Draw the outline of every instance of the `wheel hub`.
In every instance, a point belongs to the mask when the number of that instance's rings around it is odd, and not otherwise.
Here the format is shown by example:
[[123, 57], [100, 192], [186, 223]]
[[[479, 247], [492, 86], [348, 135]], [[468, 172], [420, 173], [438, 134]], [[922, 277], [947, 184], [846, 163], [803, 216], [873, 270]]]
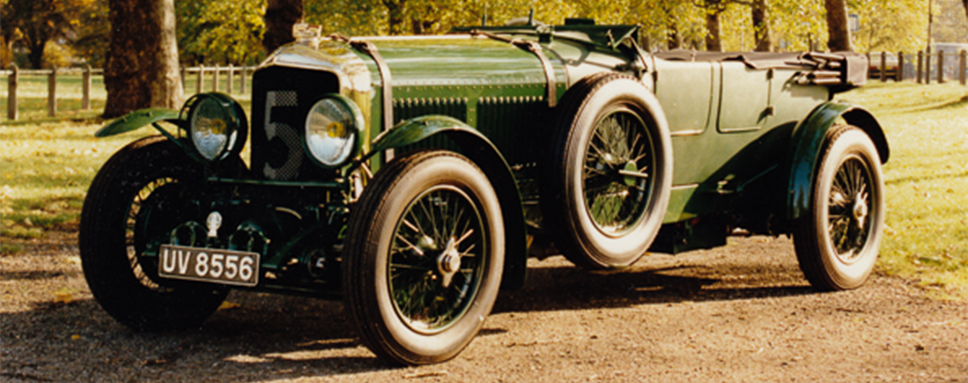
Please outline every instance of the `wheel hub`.
[[457, 242], [455, 238], [451, 238], [448, 242], [445, 249], [438, 257], [437, 262], [439, 271], [442, 277], [442, 284], [445, 288], [449, 286], [454, 276], [460, 268], [461, 262], [461, 256], [457, 249]]

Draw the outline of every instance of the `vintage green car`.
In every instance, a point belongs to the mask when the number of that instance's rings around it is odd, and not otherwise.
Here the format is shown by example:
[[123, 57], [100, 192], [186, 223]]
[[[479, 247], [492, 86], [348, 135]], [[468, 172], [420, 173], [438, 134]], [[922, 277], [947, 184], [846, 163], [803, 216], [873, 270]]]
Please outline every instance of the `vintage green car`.
[[593, 269], [628, 267], [650, 251], [672, 253], [724, 245], [732, 233], [792, 235], [800, 265], [808, 281], [819, 290], [853, 289], [865, 283], [877, 257], [885, 215], [881, 165], [890, 155], [885, 136], [874, 116], [859, 106], [832, 100], [833, 94], [864, 84], [867, 58], [849, 53], [760, 54], [677, 51], [652, 54], [639, 47], [637, 26], [598, 26], [586, 20], [571, 20], [560, 26], [533, 25], [466, 28], [444, 36], [349, 38], [336, 35], [324, 38], [307, 33], [270, 55], [253, 74], [251, 119], [240, 104], [223, 93], [194, 95], [181, 110], [143, 109], [111, 123], [96, 134], [103, 137], [153, 125], [162, 135], [135, 141], [112, 156], [95, 177], [83, 207], [79, 239], [83, 270], [94, 297], [111, 316], [136, 331], [161, 331], [198, 326], [217, 308], [231, 288], [343, 299], [365, 345], [378, 355], [403, 364], [435, 363], [453, 358], [477, 335], [500, 290], [518, 288], [525, 283], [527, 258], [562, 254], [578, 266]]

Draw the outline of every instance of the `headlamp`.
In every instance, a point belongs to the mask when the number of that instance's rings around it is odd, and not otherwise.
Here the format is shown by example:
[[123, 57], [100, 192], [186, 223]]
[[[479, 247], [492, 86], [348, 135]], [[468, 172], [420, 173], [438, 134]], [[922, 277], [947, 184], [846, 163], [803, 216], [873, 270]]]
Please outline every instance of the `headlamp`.
[[358, 107], [352, 101], [345, 97], [337, 94], [327, 94], [317, 101], [310, 109], [306, 119], [305, 127], [306, 147], [312, 158], [321, 166], [331, 168], [342, 166], [358, 152], [358, 134], [363, 128], [364, 122], [362, 114]]
[[244, 147], [247, 131], [247, 125], [243, 110], [239, 104], [229, 96], [217, 93], [205, 93], [196, 95], [185, 104], [188, 110], [186, 119], [189, 123], [189, 137], [197, 154], [207, 161], [218, 161], [227, 157], [231, 153], [238, 153]]

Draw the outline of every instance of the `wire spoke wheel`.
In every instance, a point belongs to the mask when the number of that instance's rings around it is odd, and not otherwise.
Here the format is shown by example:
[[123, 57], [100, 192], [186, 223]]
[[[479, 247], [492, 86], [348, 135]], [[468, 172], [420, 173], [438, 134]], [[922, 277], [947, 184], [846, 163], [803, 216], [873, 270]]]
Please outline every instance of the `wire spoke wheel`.
[[146, 219], [151, 216], [152, 205], [159, 197], [155, 192], [161, 189], [172, 190], [177, 187], [177, 179], [170, 177], [163, 177], [148, 183], [134, 194], [129, 206], [125, 221], [125, 245], [127, 257], [133, 274], [140, 284], [152, 290], [168, 291], [152, 279], [157, 277], [157, 258], [143, 256], [146, 248], [147, 234], [144, 229]]
[[855, 156], [843, 162], [834, 179], [829, 199], [828, 223], [828, 231], [838, 258], [845, 263], [852, 263], [860, 255], [869, 235], [872, 221], [869, 209], [873, 202], [870, 192], [872, 188], [870, 171], [864, 161]]
[[429, 190], [410, 204], [397, 227], [389, 256], [389, 284], [393, 302], [398, 313], [411, 328], [419, 332], [432, 333], [445, 328], [463, 315], [473, 301], [479, 288], [483, 271], [482, 255], [487, 253], [486, 244], [483, 240], [483, 221], [480, 213], [466, 193], [453, 187], [443, 186]]
[[592, 269], [619, 268], [629, 266], [643, 256], [659, 232], [670, 200], [672, 176], [672, 145], [664, 115], [654, 95], [637, 79], [625, 75], [605, 73], [586, 77], [570, 88], [557, 108], [556, 136], [552, 151], [543, 158], [540, 186], [542, 216], [557, 248], [576, 265]]
[[376, 354], [406, 365], [437, 363], [453, 358], [472, 341], [492, 308], [500, 287], [504, 261], [504, 221], [498, 197], [486, 174], [467, 158], [448, 150], [415, 152], [395, 159], [380, 170], [363, 192], [348, 221], [342, 273], [346, 308], [352, 315], [363, 343]]
[[794, 245], [801, 270], [814, 287], [821, 290], [843, 290], [857, 288], [865, 282], [872, 270], [877, 259], [884, 223], [883, 185], [880, 158], [874, 144], [864, 131], [850, 125], [839, 125], [831, 128], [825, 139], [812, 183], [812, 195], [809, 209], [793, 222]]
[[139, 331], [165, 331], [196, 327], [215, 311], [229, 290], [221, 286], [169, 281], [158, 278], [158, 258], [149, 249], [152, 243], [159, 244], [177, 224], [185, 219], [185, 193], [191, 183], [199, 178], [199, 168], [177, 145], [163, 137], [149, 137], [132, 143], [115, 153], [101, 169], [93, 180], [84, 203], [78, 237], [83, 270], [93, 296], [108, 313], [122, 324]]
[[635, 225], [642, 219], [652, 192], [652, 181], [655, 170], [653, 141], [642, 120], [629, 110], [624, 108], [615, 111], [601, 120], [596, 126], [587, 148], [583, 172], [583, 181], [586, 208], [597, 228], [610, 235], [622, 234]]

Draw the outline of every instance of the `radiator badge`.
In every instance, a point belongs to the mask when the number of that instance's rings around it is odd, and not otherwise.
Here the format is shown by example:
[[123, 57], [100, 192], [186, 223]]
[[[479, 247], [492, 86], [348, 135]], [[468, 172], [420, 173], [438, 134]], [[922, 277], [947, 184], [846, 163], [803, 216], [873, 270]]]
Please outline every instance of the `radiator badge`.
[[220, 227], [222, 223], [222, 217], [220, 213], [216, 211], [212, 211], [208, 216], [206, 220], [206, 223], [208, 231], [208, 238], [217, 238], [217, 232]]

